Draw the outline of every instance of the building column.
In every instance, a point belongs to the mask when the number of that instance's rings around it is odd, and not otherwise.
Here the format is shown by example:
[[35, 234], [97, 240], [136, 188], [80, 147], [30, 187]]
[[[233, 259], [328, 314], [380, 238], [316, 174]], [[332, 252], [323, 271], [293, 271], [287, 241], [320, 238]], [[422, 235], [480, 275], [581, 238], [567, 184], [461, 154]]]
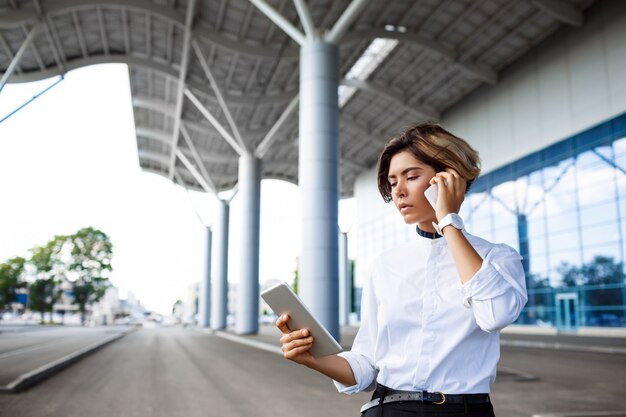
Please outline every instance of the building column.
[[300, 296], [312, 312], [336, 339], [339, 339], [338, 294], [338, 236], [339, 160], [339, 116], [337, 91], [338, 85], [338, 46], [316, 39], [308, 41], [301, 47], [300, 58], [299, 149], [299, 185], [302, 197], [302, 240], [299, 285]]
[[211, 300], [211, 269], [212, 259], [211, 255], [212, 249], [212, 231], [210, 227], [206, 227], [206, 241], [207, 245], [206, 252], [204, 276], [200, 283], [199, 289], [198, 312], [198, 325], [201, 327], [209, 327], [211, 312], [210, 306]]
[[240, 278], [238, 284], [238, 290], [236, 324], [236, 333], [241, 334], [258, 333], [259, 299], [259, 247], [260, 225], [260, 185], [261, 163], [259, 159], [249, 155], [239, 157], [239, 191], [242, 201], [241, 218], [242, 222], [240, 239], [241, 243], [240, 258]]
[[230, 208], [228, 202], [220, 200], [219, 203], [218, 221], [216, 227], [216, 235], [215, 260], [214, 264], [212, 301], [211, 324], [211, 329], [224, 329], [227, 327], [228, 287], [228, 255], [229, 233], [229, 218]]
[[349, 325], [349, 317], [351, 312], [352, 302], [352, 285], [351, 266], [348, 254], [348, 240], [347, 233], [340, 231], [339, 234], [339, 313], [339, 319], [340, 325], [345, 326]]

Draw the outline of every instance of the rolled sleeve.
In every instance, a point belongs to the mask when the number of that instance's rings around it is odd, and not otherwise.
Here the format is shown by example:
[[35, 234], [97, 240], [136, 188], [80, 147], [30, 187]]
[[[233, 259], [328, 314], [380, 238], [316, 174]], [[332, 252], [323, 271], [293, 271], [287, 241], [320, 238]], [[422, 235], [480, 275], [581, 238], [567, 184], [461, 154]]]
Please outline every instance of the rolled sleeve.
[[361, 299], [361, 325], [354, 340], [351, 351], [338, 354], [348, 361], [356, 381], [356, 384], [352, 386], [346, 386], [334, 380], [335, 385], [339, 392], [350, 394], [373, 389], [378, 372], [375, 362], [375, 348], [377, 341], [377, 304], [374, 286], [373, 285], [373, 277], [376, 273], [377, 263], [371, 266], [369, 277], [363, 288]]
[[463, 295], [464, 306], [472, 309], [477, 322], [482, 329], [489, 332], [499, 330], [516, 320], [527, 301], [527, 295], [525, 281], [525, 274], [521, 262], [521, 256], [514, 250], [506, 245], [496, 245], [484, 258], [482, 266], [471, 279], [458, 286]]
[[338, 391], [347, 394], [351, 394], [366, 391], [372, 391], [377, 372], [374, 366], [365, 356], [352, 352], [343, 352], [338, 355], [347, 360], [351, 367], [357, 384], [351, 386], [347, 386], [336, 381], [333, 381]]

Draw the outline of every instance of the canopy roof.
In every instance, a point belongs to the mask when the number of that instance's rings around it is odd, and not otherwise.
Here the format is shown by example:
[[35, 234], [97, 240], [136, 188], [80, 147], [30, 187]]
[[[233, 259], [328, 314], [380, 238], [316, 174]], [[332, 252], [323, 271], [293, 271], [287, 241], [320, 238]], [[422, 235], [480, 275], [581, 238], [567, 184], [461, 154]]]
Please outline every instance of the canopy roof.
[[[31, 32], [32, 42], [26, 45], [9, 82], [26, 82], [63, 74], [75, 68], [102, 63], [123, 63], [128, 64], [140, 167], [184, 183], [189, 188], [222, 191], [236, 186], [238, 174], [238, 150], [263, 156], [262, 177], [298, 182], [298, 133], [299, 45], [248, 0], [0, 0], [0, 69], [5, 72]], [[373, 166], [386, 140], [408, 124], [423, 119], [437, 120], [445, 111], [482, 84], [497, 84], [499, 72], [564, 24], [578, 26], [583, 24], [583, 11], [593, 0], [386, 0], [368, 0], [356, 14], [345, 35], [339, 40], [340, 84], [357, 90], [340, 108], [341, 195], [351, 196], [356, 176]], [[306, 3], [314, 27], [321, 32], [332, 28], [351, 3], [347, 0], [310, 0]], [[368, 77], [348, 73], [375, 38], [395, 39], [399, 42], [386, 45], [387, 56], [369, 64]], [[264, 0], [304, 34], [296, 6], [305, 3], [299, 0]]]

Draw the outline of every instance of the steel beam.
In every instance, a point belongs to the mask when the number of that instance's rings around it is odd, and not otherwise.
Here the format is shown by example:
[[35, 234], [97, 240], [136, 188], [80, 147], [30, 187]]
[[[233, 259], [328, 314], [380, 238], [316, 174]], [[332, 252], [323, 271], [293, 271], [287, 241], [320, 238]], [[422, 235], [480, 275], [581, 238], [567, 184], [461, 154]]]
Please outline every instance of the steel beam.
[[26, 50], [34, 40], [39, 33], [41, 32], [42, 28], [41, 24], [37, 24], [33, 26], [20, 47], [11, 61], [7, 69], [4, 73], [0, 79], [0, 93], [10, 77], [19, 63], [23, 55]]
[[246, 153], [240, 146], [237, 142], [230, 134], [209, 111], [198, 99], [189, 89], [185, 89], [184, 93], [188, 98], [204, 116], [215, 128], [222, 136], [227, 142], [240, 156], [246, 154]]
[[536, 7], [559, 21], [575, 27], [579, 27], [583, 25], [583, 13], [567, 2], [555, 0], [532, 0], [532, 2]]
[[353, 0], [337, 21], [331, 30], [325, 35], [324, 40], [334, 44], [338, 43], [354, 20], [356, 19], [362, 10], [367, 4], [368, 0]]
[[257, 147], [255, 151], [255, 156], [262, 159], [271, 146], [276, 137], [276, 133], [292, 113], [296, 107], [299, 101], [299, 95], [296, 95], [283, 112], [279, 118], [261, 141]]
[[181, 133], [187, 145], [190, 150], [195, 161], [200, 171], [201, 175], [208, 184], [213, 191], [213, 195], [214, 193], [217, 198], [217, 188], [211, 178], [202, 160], [198, 151], [190, 137], [184, 125], [181, 125]]
[[297, 43], [302, 46], [306, 41], [306, 36], [301, 32], [274, 8], [263, 0], [248, 0], [253, 4], [267, 17], [279, 27]]
[[198, 42], [192, 41], [192, 46], [205, 74], [209, 81], [221, 108], [227, 120], [235, 138], [244, 152], [249, 153], [248, 149], [241, 136], [238, 128], [231, 114], [227, 104], [223, 97], [219, 87], [197, 43]]
[[293, 0], [298, 13], [299, 17], [308, 39], [311, 40], [318, 37], [318, 34], [313, 22], [310, 12], [304, 0]]
[[173, 178], [175, 162], [176, 162], [176, 153], [180, 131], [180, 127], [184, 100], [184, 95], [189, 59], [191, 37], [191, 33], [195, 11], [195, 0], [188, 0], [186, 13], [185, 26], [185, 30], [179, 75], [178, 78], [178, 88], [176, 96], [176, 110], [174, 114], [174, 125], [172, 134], [169, 173], [170, 180]]
[[188, 159], [180, 149], [177, 149], [176, 156], [183, 164], [206, 193], [217, 195], [217, 192], [214, 187], [206, 181], [190, 160]]

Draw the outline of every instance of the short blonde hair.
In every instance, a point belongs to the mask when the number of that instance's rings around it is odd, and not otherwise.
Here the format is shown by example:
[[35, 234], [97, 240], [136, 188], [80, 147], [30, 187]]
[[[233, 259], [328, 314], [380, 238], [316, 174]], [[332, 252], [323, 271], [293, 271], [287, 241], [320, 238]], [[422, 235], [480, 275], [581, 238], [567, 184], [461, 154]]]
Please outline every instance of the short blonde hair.
[[465, 141], [446, 130], [438, 124], [428, 122], [420, 123], [409, 128], [400, 135], [393, 138], [388, 142], [381, 154], [378, 163], [378, 189], [385, 202], [390, 202], [392, 197], [391, 187], [388, 178], [389, 168], [392, 157], [401, 151], [409, 151], [415, 158], [432, 167], [437, 172], [443, 171], [447, 168], [452, 168], [467, 181], [466, 194], [469, 190], [471, 185], [481, 172], [479, 153]]

